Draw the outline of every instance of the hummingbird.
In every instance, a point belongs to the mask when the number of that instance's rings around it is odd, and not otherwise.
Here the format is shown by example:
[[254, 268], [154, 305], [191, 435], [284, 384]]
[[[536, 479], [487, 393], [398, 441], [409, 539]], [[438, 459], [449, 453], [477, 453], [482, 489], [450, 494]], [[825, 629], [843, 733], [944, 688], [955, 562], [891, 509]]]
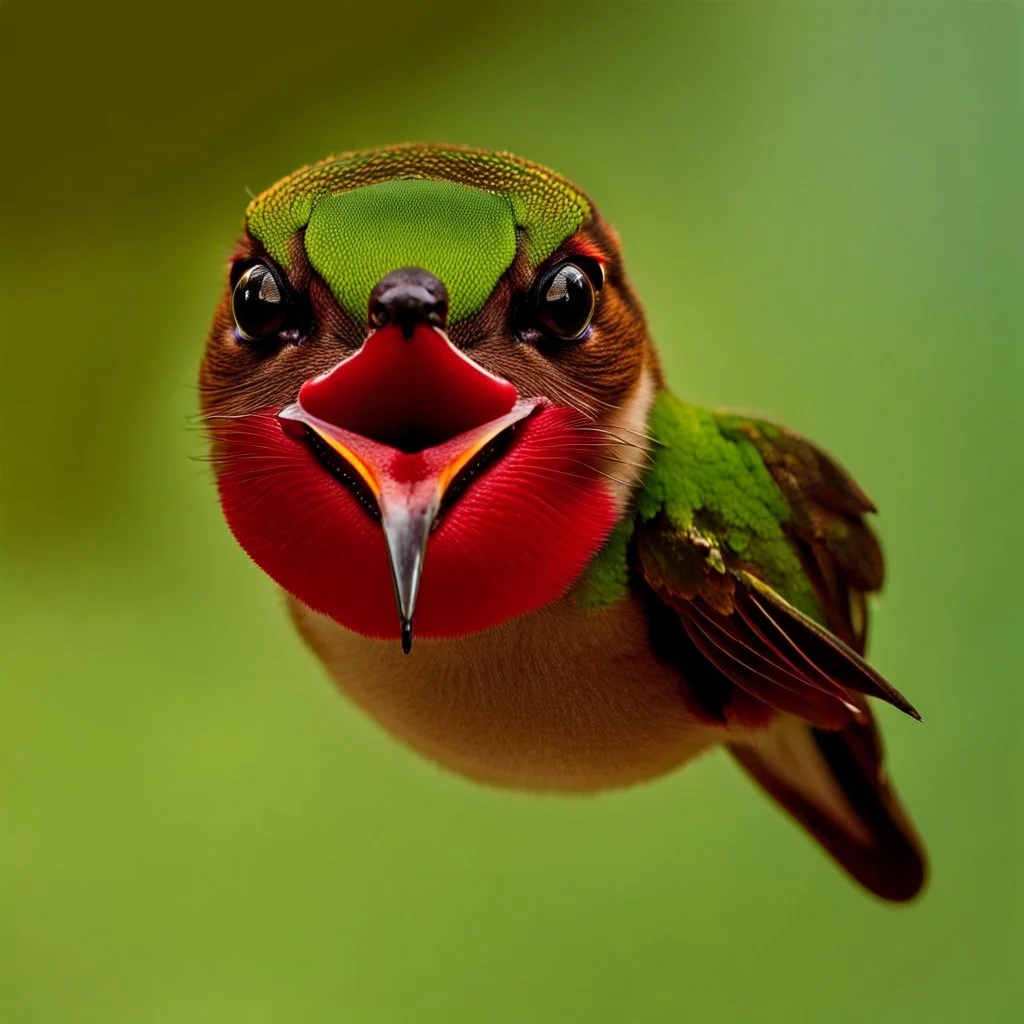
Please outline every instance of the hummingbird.
[[919, 719], [916, 709], [865, 660], [868, 597], [883, 584], [883, 555], [867, 518], [876, 508], [842, 466], [808, 439], [767, 419], [690, 405], [669, 391], [616, 235], [586, 193], [556, 173], [509, 153], [413, 143], [335, 156], [294, 171], [250, 202], [199, 370], [200, 402], [224, 518], [241, 548], [284, 592], [293, 625], [340, 689], [400, 742], [455, 773], [490, 785], [540, 792], [589, 793], [634, 785], [667, 774], [719, 745], [863, 887], [885, 900], [905, 901], [917, 895], [926, 877], [923, 847], [887, 776], [872, 698]]

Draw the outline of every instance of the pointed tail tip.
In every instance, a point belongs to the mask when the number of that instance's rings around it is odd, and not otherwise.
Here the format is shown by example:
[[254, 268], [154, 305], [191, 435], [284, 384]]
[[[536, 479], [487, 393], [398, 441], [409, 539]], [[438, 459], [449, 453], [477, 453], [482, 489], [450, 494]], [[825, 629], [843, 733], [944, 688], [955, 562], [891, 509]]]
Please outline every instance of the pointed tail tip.
[[919, 722], [923, 722], [923, 718], [916, 708], [898, 691], [893, 691], [895, 699], [888, 701], [895, 707], [912, 718]]
[[407, 655], [411, 652], [413, 624], [411, 620], [403, 619], [401, 623], [401, 641], [403, 654]]

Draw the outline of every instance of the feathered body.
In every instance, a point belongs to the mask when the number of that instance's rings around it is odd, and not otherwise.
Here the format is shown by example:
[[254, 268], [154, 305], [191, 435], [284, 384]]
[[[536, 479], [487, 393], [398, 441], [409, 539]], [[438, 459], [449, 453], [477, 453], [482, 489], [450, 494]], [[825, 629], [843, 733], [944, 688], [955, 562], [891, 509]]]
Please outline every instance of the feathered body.
[[[212, 431], [224, 512], [241, 545], [289, 592], [290, 615], [340, 688], [400, 740], [432, 760], [479, 781], [525, 789], [586, 792], [633, 784], [665, 773], [720, 743], [864, 885], [888, 899], [908, 899], [924, 881], [923, 854], [884, 774], [880, 741], [866, 698], [877, 697], [917, 716], [907, 701], [864, 662], [867, 595], [882, 585], [882, 553], [864, 518], [874, 507], [848, 475], [809, 441], [766, 421], [689, 406], [668, 394], [613, 234], [582, 193], [550, 172], [509, 156], [439, 147], [403, 147], [334, 159], [296, 173], [253, 202], [235, 265], [274, 275], [261, 307], [236, 274], [215, 321], [202, 376], [204, 411]], [[252, 317], [272, 328], [257, 344], [244, 331]], [[399, 626], [408, 651], [416, 607], [418, 638], [410, 656], [394, 641]], [[292, 319], [276, 314], [287, 290]], [[397, 598], [401, 621], [385, 617]]]

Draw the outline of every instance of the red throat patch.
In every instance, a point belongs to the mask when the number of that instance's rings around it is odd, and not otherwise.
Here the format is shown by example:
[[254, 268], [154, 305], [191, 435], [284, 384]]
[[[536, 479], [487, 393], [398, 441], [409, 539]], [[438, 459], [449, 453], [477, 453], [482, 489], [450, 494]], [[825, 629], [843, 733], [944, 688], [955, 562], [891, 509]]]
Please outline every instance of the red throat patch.
[[[469, 480], [438, 520], [428, 540], [415, 621], [417, 636], [446, 637], [478, 632], [553, 602], [575, 581], [611, 531], [617, 518], [616, 506], [604, 478], [594, 469], [593, 438], [582, 415], [563, 407], [543, 407], [516, 425], [508, 450]], [[223, 512], [236, 539], [257, 564], [294, 597], [353, 631], [372, 637], [398, 638], [400, 631], [384, 534], [371, 501], [331, 475], [304, 439], [285, 429], [276, 409], [268, 409], [217, 428], [221, 456], [218, 484]]]

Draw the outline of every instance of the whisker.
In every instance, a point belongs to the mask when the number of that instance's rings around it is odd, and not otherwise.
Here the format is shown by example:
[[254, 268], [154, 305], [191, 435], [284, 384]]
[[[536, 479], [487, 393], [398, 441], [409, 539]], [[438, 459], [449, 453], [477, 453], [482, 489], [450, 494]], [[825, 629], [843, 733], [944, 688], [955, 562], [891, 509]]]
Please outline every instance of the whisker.
[[[663, 444], [659, 439], [645, 432], [620, 424], [616, 424], [614, 428], [604, 427], [598, 425], [578, 427], [578, 429], [585, 431], [598, 432], [612, 436], [616, 436], [612, 431], [620, 431], [636, 435], [655, 445], [662, 446]], [[636, 443], [621, 439], [621, 443]]]
[[[547, 442], [537, 446], [539, 450], [573, 450], [578, 451], [582, 450], [605, 453], [607, 458], [611, 459], [618, 458], [612, 453], [616, 446], [598, 442], [579, 442], [568, 440], [567, 441]], [[630, 453], [635, 452], [645, 465], [653, 465], [653, 458], [648, 450], [640, 446], [631, 444], [622, 444]]]
[[[609, 462], [622, 465], [638, 470], [648, 469], [651, 465], [650, 461], [637, 462], [627, 459], [620, 458], [607, 453], [605, 449], [595, 449], [592, 456], [597, 462]], [[589, 455], [590, 453], [580, 451], [583, 446], [568, 444], [558, 445], [539, 445], [532, 451], [549, 452], [575, 452], [580, 454]]]
[[[613, 474], [608, 473], [582, 460], [540, 456], [532, 459], [532, 463], [550, 462], [555, 463], [569, 463], [580, 466], [627, 488], [633, 486], [633, 482], [618, 477]], [[563, 472], [575, 479], [586, 479], [584, 474], [569, 474], [566, 470], [546, 470], [552, 473]]]

